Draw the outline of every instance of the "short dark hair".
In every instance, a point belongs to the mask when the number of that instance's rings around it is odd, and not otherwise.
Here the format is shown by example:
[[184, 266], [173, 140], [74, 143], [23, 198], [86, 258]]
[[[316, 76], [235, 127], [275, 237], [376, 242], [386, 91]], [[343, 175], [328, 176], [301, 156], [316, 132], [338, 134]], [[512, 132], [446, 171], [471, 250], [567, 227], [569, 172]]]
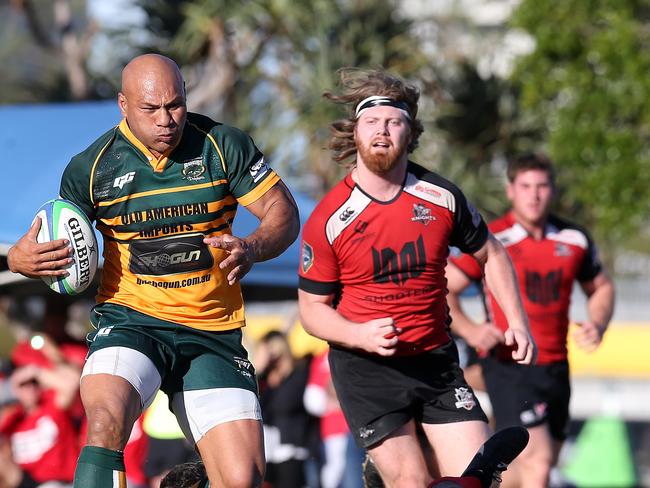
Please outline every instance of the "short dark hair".
[[195, 484], [207, 478], [206, 470], [202, 462], [191, 462], [180, 464], [171, 469], [167, 475], [161, 480], [160, 488], [190, 488]]
[[512, 183], [520, 172], [531, 170], [540, 170], [546, 172], [549, 176], [552, 185], [555, 186], [555, 170], [552, 160], [542, 153], [527, 153], [511, 158], [509, 161], [507, 169], [507, 177], [509, 182]]

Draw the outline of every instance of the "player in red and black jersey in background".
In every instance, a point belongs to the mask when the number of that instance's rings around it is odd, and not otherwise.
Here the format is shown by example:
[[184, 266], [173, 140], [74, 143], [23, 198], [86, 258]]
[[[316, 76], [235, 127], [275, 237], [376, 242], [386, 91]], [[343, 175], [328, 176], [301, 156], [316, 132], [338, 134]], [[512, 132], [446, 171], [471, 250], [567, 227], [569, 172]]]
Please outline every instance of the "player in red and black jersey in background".
[[[332, 379], [347, 421], [358, 444], [367, 449], [387, 486], [426, 486], [433, 478], [426, 465], [437, 465], [440, 476], [459, 475], [488, 435], [485, 415], [459, 369], [457, 351], [448, 333], [449, 319], [446, 304], [445, 266], [450, 244], [474, 255], [485, 267], [491, 287], [496, 291], [510, 322], [506, 342], [513, 346], [512, 359], [528, 364], [535, 354], [511, 265], [503, 247], [489, 232], [482, 218], [454, 184], [408, 160], [408, 155], [416, 146], [423, 127], [417, 117], [418, 89], [383, 71], [345, 70], [341, 72], [342, 94], [325, 94], [330, 100], [350, 106], [349, 118], [333, 123], [333, 158], [341, 163], [352, 159], [352, 171], [323, 198], [304, 227], [300, 272], [299, 303], [302, 324], [308, 332], [329, 342]], [[416, 435], [416, 425], [421, 425], [436, 459], [426, 459]]]
[[548, 485], [550, 470], [555, 463], [568, 426], [570, 390], [567, 344], [570, 300], [574, 282], [578, 281], [588, 298], [587, 318], [575, 331], [575, 344], [587, 351], [594, 351], [601, 342], [613, 312], [614, 300], [614, 286], [604, 271], [592, 239], [586, 231], [549, 213], [549, 208], [555, 192], [554, 170], [551, 162], [544, 155], [528, 154], [512, 160], [509, 165], [507, 192], [512, 208], [507, 214], [491, 223], [488, 227], [506, 248], [516, 270], [521, 295], [539, 353], [536, 366], [521, 366], [511, 361], [508, 347], [503, 342], [503, 331], [508, 329], [504, 314], [487, 285], [487, 308], [490, 316], [485, 324], [476, 324], [465, 315], [459, 305], [458, 294], [473, 281], [482, 281], [482, 269], [472, 256], [462, 255], [451, 259], [447, 272], [450, 294], [448, 298], [453, 318], [452, 329], [477, 348], [489, 353], [481, 362], [484, 378], [494, 411], [497, 428], [514, 425], [529, 427], [530, 437], [529, 445], [513, 466], [511, 480], [525, 487], [544, 487]]

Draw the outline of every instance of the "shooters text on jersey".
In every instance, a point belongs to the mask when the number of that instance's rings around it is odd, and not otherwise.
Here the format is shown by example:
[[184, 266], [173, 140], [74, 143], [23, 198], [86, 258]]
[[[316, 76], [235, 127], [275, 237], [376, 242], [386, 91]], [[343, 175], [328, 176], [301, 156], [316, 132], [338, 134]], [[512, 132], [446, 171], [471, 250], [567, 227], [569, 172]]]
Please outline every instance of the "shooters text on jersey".
[[225, 273], [217, 265], [226, 256], [223, 251], [205, 245], [202, 238], [232, 233], [231, 227], [238, 204], [247, 205], [255, 201], [279, 181], [279, 177], [267, 166], [261, 153], [247, 135], [237, 129], [217, 123], [201, 115], [189, 113], [180, 143], [172, 152], [156, 159], [131, 132], [125, 120], [117, 127], [104, 134], [87, 149], [72, 159], [63, 175], [60, 194], [80, 206], [96, 224], [104, 239], [104, 267], [97, 300], [127, 306], [150, 316], [204, 330], [228, 330], [244, 325], [243, 303], [239, 286], [228, 286]]
[[435, 348], [449, 341], [447, 330], [446, 283], [444, 272], [449, 246], [453, 245], [469, 253], [479, 250], [487, 240], [487, 228], [478, 212], [469, 204], [460, 190], [451, 182], [410, 162], [402, 191], [392, 201], [380, 202], [367, 195], [348, 175], [319, 203], [303, 229], [302, 252], [300, 270], [300, 288], [307, 292], [322, 295], [337, 293], [337, 311], [348, 320], [359, 322], [390, 316], [402, 330], [397, 355], [411, 355]]

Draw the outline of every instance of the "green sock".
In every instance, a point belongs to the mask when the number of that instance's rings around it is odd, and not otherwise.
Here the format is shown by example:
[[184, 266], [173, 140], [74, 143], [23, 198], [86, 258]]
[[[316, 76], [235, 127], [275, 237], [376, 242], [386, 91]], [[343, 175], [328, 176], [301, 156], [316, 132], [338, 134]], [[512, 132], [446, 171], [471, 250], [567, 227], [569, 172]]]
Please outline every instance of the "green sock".
[[126, 488], [126, 477], [123, 452], [92, 446], [85, 446], [82, 450], [76, 467], [73, 488]]

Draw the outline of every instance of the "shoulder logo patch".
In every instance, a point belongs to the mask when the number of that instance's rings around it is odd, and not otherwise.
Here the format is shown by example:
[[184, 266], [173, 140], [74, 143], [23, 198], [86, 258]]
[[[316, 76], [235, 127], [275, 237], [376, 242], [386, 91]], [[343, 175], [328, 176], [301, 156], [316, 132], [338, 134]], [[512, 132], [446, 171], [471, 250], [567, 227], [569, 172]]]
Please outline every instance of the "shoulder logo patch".
[[313, 264], [314, 256], [313, 249], [308, 243], [303, 241], [301, 253], [301, 268], [303, 273], [307, 273]]
[[250, 174], [256, 184], [270, 169], [263, 156], [256, 163], [249, 168]]
[[472, 224], [477, 228], [478, 228], [481, 222], [482, 218], [480, 214], [476, 208], [468, 201], [467, 204], [469, 210], [472, 218]]

